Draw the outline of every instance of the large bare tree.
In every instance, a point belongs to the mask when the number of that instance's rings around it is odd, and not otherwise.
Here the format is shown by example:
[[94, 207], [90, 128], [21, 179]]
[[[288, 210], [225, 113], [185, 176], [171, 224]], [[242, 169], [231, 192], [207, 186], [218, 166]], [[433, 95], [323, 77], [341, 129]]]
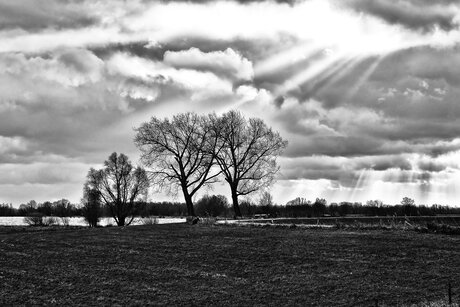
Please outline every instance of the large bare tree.
[[135, 143], [142, 152], [141, 158], [144, 164], [152, 170], [154, 181], [171, 193], [176, 193], [180, 188], [184, 196], [189, 216], [195, 216], [192, 198], [200, 188], [216, 181], [220, 172], [219, 168], [215, 167], [214, 150], [216, 139], [209, 126], [208, 116], [201, 116], [191, 112], [175, 115], [171, 120], [152, 117], [150, 121], [142, 124], [136, 131]]
[[148, 191], [149, 181], [145, 170], [140, 167], [134, 167], [126, 155], [113, 152], [104, 163], [104, 168], [98, 170], [91, 168], [88, 173], [85, 188], [98, 193], [105, 204], [108, 207], [111, 214], [118, 226], [130, 225], [133, 220], [136, 207], [136, 201], [142, 196], [146, 196]]
[[213, 131], [217, 136], [218, 141], [215, 152], [215, 159], [220, 167], [226, 181], [230, 187], [234, 212], [236, 216], [241, 216], [238, 200], [238, 196], [247, 195], [271, 184], [279, 168], [276, 162], [277, 157], [281, 154], [287, 145], [287, 141], [283, 140], [279, 133], [274, 131], [264, 123], [262, 119], [254, 118], [246, 119], [240, 112], [233, 110], [224, 114], [220, 117], [215, 116], [211, 116], [213, 124]]

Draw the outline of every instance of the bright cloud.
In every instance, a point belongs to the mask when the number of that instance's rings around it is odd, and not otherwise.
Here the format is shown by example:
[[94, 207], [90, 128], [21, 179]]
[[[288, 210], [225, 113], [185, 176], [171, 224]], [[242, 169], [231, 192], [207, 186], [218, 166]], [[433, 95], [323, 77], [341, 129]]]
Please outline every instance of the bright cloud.
[[254, 75], [252, 64], [249, 60], [244, 58], [233, 50], [234, 49], [229, 48], [223, 51], [205, 53], [196, 48], [191, 48], [188, 50], [174, 52], [172, 51], [166, 51], [164, 55], [164, 61], [165, 63], [177, 68], [189, 68], [199, 70], [210, 71], [216, 74], [236, 80], [251, 80]]

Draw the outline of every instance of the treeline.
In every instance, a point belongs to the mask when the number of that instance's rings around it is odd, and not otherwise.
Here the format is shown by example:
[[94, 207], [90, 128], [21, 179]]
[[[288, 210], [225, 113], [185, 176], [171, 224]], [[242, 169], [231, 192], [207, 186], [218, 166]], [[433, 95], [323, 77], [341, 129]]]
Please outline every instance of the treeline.
[[[240, 203], [240, 207], [242, 216], [251, 218], [255, 216], [268, 217], [286, 217], [290, 218], [303, 217], [325, 217], [329, 216], [333, 217], [356, 216], [425, 216], [448, 215], [460, 215], [460, 207], [453, 207], [435, 204], [431, 205], [416, 205], [412, 199], [405, 197], [400, 204], [390, 205], [378, 200], [370, 200], [365, 203], [357, 202], [342, 202], [338, 203], [332, 202], [329, 205], [325, 199], [318, 198], [314, 201], [307, 200], [304, 198], [297, 198], [288, 202], [284, 205], [275, 204], [272, 200], [270, 193], [263, 193], [260, 199], [254, 201], [247, 199], [243, 199]], [[225, 196], [221, 195], [206, 195], [194, 202], [195, 209], [197, 216], [206, 217], [220, 217], [233, 218], [235, 212]], [[144, 217], [149, 216], [187, 216], [187, 208], [185, 203], [173, 202], [154, 202], [142, 203], [142, 202], [137, 205], [138, 210], [136, 215]]]
[[[329, 216], [334, 217], [355, 216], [425, 216], [448, 215], [460, 214], [460, 208], [453, 207], [435, 204], [431, 205], [417, 205], [411, 202], [411, 199], [404, 198], [401, 204], [391, 205], [385, 204], [378, 200], [372, 200], [365, 203], [357, 202], [350, 202], [330, 203], [329, 205], [325, 199], [318, 198], [314, 201], [310, 201], [303, 198], [297, 198], [288, 202], [284, 205], [274, 204], [270, 198], [267, 202], [267, 197], [263, 197], [255, 202], [247, 199], [240, 201], [240, 207], [243, 217], [252, 217], [256, 216], [269, 217], [286, 217], [290, 218], [303, 217], [322, 217]], [[219, 195], [205, 195], [194, 203], [196, 215], [203, 217], [225, 217], [230, 218], [234, 217], [234, 212], [232, 207], [225, 196]], [[157, 203], [152, 202], [140, 204], [139, 216], [187, 216], [187, 209], [185, 203], [177, 203], [165, 202]]]
[[[328, 204], [326, 200], [321, 198], [311, 201], [300, 197], [290, 201], [283, 205], [273, 203], [270, 193], [263, 193], [261, 198], [255, 202], [247, 199], [240, 201], [241, 212], [244, 217], [264, 216], [269, 217], [287, 217], [291, 218], [302, 217], [321, 217], [328, 216], [337, 217], [358, 215], [363, 216], [427, 216], [460, 214], [460, 208], [437, 204], [429, 205], [416, 205], [412, 199], [405, 197], [400, 204], [392, 205], [385, 204], [378, 200], [370, 200], [364, 204], [360, 202], [344, 202]], [[79, 216], [84, 216], [84, 206], [77, 204], [73, 204], [65, 199], [52, 202], [48, 201], [39, 204], [33, 200], [16, 208], [9, 204], [0, 204], [0, 216], [29, 216], [37, 213], [46, 216], [68, 217]], [[165, 201], [161, 202], [141, 202], [136, 202], [134, 215], [139, 217], [158, 216], [181, 217], [188, 215], [186, 203]], [[233, 208], [224, 195], [206, 195], [196, 201], [194, 205], [197, 215], [203, 217], [226, 217], [230, 218], [234, 216]], [[101, 207], [100, 217], [111, 217], [110, 209], [105, 206]]]
[[15, 208], [10, 204], [0, 204], [0, 216], [29, 216], [37, 213], [46, 216], [53, 216], [64, 217], [79, 216], [81, 215], [81, 211], [78, 205], [72, 204], [69, 200], [65, 199], [54, 201], [46, 201], [42, 203], [37, 203], [34, 199], [25, 204], [21, 204], [19, 208]]
[[[79, 204], [73, 204], [69, 201], [65, 199], [55, 201], [46, 201], [42, 203], [38, 203], [34, 200], [30, 201], [26, 204], [21, 204], [17, 209], [11, 204], [0, 204], [0, 216], [31, 216], [35, 215], [63, 217], [76, 217], [85, 216], [84, 206]], [[187, 212], [185, 203], [173, 202], [168, 202], [136, 202], [136, 210], [134, 213], [135, 216], [140, 216], [144, 217], [149, 216], [186, 216]], [[110, 209], [106, 206], [102, 205], [99, 212], [98, 217], [111, 217]]]
[[431, 205], [416, 205], [412, 199], [405, 197], [400, 204], [392, 205], [385, 204], [378, 200], [372, 200], [368, 201], [364, 204], [360, 202], [344, 202], [327, 204], [326, 200], [318, 198], [313, 202], [301, 198], [297, 198], [289, 202], [284, 206], [277, 205], [267, 206], [263, 206], [266, 212], [261, 212], [272, 216], [293, 217], [311, 217], [332, 216], [336, 217], [343, 216], [357, 215], [368, 216], [429, 216], [453, 214], [460, 214], [460, 208], [453, 207], [435, 204]]

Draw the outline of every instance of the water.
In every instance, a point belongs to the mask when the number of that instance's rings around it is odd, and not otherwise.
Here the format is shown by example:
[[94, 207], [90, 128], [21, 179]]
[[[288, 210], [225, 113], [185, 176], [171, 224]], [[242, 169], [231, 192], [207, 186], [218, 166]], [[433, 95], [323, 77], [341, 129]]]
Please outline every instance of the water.
[[[0, 226], [28, 226], [24, 221], [24, 217], [0, 217]], [[185, 222], [187, 220], [184, 218], [178, 218], [172, 217], [170, 218], [156, 218], [158, 223], [158, 224], [181, 223]], [[83, 217], [69, 217], [69, 226], [87, 226], [87, 223], [85, 222]], [[116, 224], [113, 218], [101, 218], [99, 224], [101, 226], [113, 225], [115, 226]], [[131, 225], [140, 225], [144, 224], [144, 218], [135, 218]], [[59, 224], [63, 225], [61, 218], [56, 218]]]

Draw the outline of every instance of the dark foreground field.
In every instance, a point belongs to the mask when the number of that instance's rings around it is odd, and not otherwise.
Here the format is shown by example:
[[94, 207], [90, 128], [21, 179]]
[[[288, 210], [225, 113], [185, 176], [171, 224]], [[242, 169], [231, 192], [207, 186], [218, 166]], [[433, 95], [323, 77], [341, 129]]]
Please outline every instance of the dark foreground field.
[[379, 305], [389, 305], [419, 303], [426, 301], [437, 301], [446, 297], [448, 280], [452, 281], [455, 302], [460, 301], [460, 236], [450, 236], [398, 231], [347, 232], [342, 230], [311, 230], [220, 226], [154, 225], [120, 228], [78, 229], [13, 232], [7, 228], [0, 229], [0, 305], [34, 305], [38, 304], [75, 305], [232, 305], [247, 306], [260, 305], [375, 306], [376, 298]]

